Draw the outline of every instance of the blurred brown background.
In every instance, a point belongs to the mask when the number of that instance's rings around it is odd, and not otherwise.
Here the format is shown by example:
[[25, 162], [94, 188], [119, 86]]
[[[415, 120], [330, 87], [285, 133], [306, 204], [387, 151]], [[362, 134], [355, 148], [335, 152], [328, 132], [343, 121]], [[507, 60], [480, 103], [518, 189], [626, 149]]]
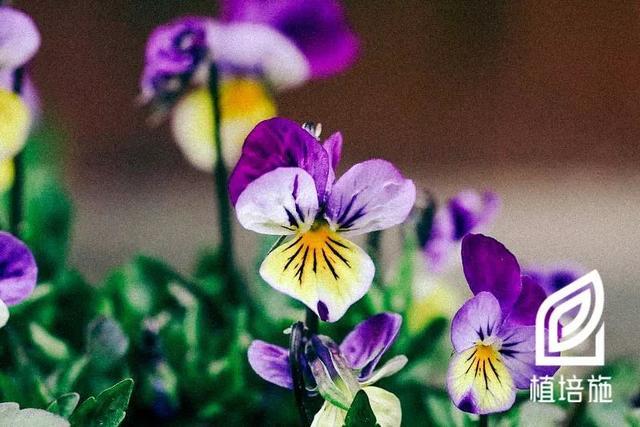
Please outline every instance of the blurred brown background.
[[[519, 1], [515, 2], [399, 1], [365, 0], [347, 2], [349, 18], [362, 39], [362, 58], [350, 72], [327, 81], [316, 82], [278, 97], [281, 114], [295, 119], [322, 121], [327, 132], [341, 129], [346, 140], [344, 165], [371, 157], [384, 157], [397, 163], [424, 188], [443, 198], [464, 187], [493, 188], [503, 196], [503, 211], [492, 232], [521, 258], [530, 262], [573, 260], [603, 274], [607, 295], [608, 348], [614, 353], [639, 355], [640, 333], [637, 323], [640, 300], [640, 148], [640, 4], [636, 1]], [[154, 26], [186, 13], [215, 15], [215, 1], [135, 0], [64, 2], [45, 0], [15, 2], [34, 16], [43, 34], [43, 47], [32, 68], [47, 110], [70, 130], [66, 175], [78, 207], [73, 260], [91, 279], [98, 280], [108, 269], [140, 251], [165, 257], [184, 271], [189, 268], [196, 250], [216, 239], [211, 177], [192, 170], [174, 145], [167, 128], [151, 129], [145, 125], [145, 114], [135, 106], [145, 38]], [[239, 239], [245, 246], [253, 237], [238, 229]]]

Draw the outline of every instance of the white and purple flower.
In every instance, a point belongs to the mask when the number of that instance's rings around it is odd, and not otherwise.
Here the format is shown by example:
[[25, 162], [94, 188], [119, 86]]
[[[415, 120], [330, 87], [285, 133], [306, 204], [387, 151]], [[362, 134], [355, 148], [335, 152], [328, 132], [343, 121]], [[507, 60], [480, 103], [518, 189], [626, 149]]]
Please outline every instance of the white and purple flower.
[[481, 192], [474, 190], [463, 190], [447, 201], [446, 205], [438, 208], [433, 217], [430, 230], [421, 238], [420, 245], [422, 246], [428, 270], [433, 273], [440, 273], [446, 267], [455, 247], [466, 234], [478, 231], [493, 221], [499, 209], [500, 203], [499, 197], [494, 193], [489, 191]]
[[308, 80], [331, 76], [348, 68], [357, 58], [358, 40], [347, 24], [343, 10], [338, 0], [289, 0], [275, 1], [253, 0], [225, 0], [222, 5], [222, 16], [218, 18], [188, 16], [159, 27], [152, 33], [147, 44], [144, 69], [141, 81], [142, 102], [154, 104], [162, 112], [172, 108], [172, 127], [175, 139], [189, 161], [200, 170], [211, 172], [216, 156], [210, 91], [207, 84], [212, 63], [218, 70], [223, 157], [228, 164], [236, 163], [243, 140], [258, 122], [276, 115], [276, 109], [271, 90], [281, 90], [301, 85]]
[[285, 236], [290, 238], [269, 253], [260, 268], [261, 277], [274, 288], [303, 302], [323, 320], [333, 322], [339, 319], [351, 305], [365, 295], [372, 283], [375, 267], [370, 257], [347, 237], [385, 229], [401, 223], [406, 219], [415, 201], [416, 191], [414, 183], [406, 178], [389, 162], [382, 160], [371, 160], [356, 164], [336, 181], [335, 170], [341, 156], [342, 138], [340, 133], [333, 134], [322, 144], [309, 132], [296, 123], [285, 118], [275, 118], [259, 123], [246, 139], [240, 159], [230, 177], [229, 193], [239, 221], [245, 228], [263, 234]]
[[[380, 368], [375, 369], [383, 355], [391, 346], [396, 338], [403, 319], [395, 313], [381, 313], [360, 323], [348, 334], [339, 346], [328, 337], [314, 334], [305, 344], [306, 350], [303, 365], [308, 367], [307, 377], [313, 382], [310, 392], [318, 392], [326, 401], [314, 418], [312, 426], [326, 426], [343, 425], [348, 410], [357, 392], [363, 390], [367, 395], [378, 424], [383, 427], [401, 426], [401, 409], [399, 400], [395, 395], [378, 387], [371, 386], [376, 382], [397, 372], [404, 367], [407, 361], [406, 356], [400, 355], [392, 358]], [[250, 346], [248, 352], [249, 363], [255, 372], [265, 380], [282, 387], [292, 389], [293, 385], [288, 350], [256, 339]]]
[[12, 306], [21, 302], [29, 296], [35, 287], [37, 279], [37, 267], [32, 253], [24, 243], [7, 232], [0, 232], [0, 327], [4, 326], [8, 320], [9, 316], [8, 306]]
[[[37, 96], [33, 86], [26, 76], [21, 79], [21, 91], [22, 97], [14, 92], [14, 72], [25, 65], [36, 53], [40, 45], [40, 35], [37, 28], [31, 18], [23, 12], [7, 6], [0, 6], [0, 162], [7, 162], [22, 149], [26, 141], [32, 120], [33, 111], [37, 110]], [[5, 163], [3, 170], [7, 168]]]
[[506, 411], [514, 404], [516, 389], [529, 389], [531, 376], [553, 375], [558, 367], [535, 366], [535, 316], [540, 305], [546, 297], [545, 291], [528, 276], [522, 276], [519, 265], [514, 255], [495, 239], [479, 234], [469, 234], [462, 239], [462, 260], [464, 273], [470, 288], [475, 296], [466, 302], [454, 316], [451, 327], [451, 338], [455, 353], [450, 363], [447, 378], [447, 388], [453, 403], [463, 411], [478, 414]]

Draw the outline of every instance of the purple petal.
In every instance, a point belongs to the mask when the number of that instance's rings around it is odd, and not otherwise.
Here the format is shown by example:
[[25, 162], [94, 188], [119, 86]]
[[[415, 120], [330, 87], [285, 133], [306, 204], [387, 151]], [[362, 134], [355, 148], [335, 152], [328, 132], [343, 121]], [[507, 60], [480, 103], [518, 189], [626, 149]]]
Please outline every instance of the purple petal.
[[401, 223], [405, 220], [414, 205], [416, 196], [416, 189], [413, 181], [404, 178], [398, 170], [389, 162], [382, 160], [370, 160], [355, 165], [336, 181], [331, 191], [327, 205], [327, 217], [333, 224], [339, 232], [349, 235], [356, 235], [378, 230], [382, 230]]
[[465, 235], [490, 222], [495, 216], [499, 208], [499, 199], [495, 193], [489, 192], [480, 193], [473, 190], [466, 190], [459, 193], [448, 202], [448, 209], [451, 215], [454, 226], [453, 239], [458, 240], [462, 239]]
[[507, 367], [514, 381], [516, 387], [520, 389], [527, 389], [530, 385], [530, 380], [533, 375], [540, 376], [552, 376], [558, 369], [558, 367], [552, 366], [535, 366], [535, 326], [512, 326], [503, 328], [499, 333], [499, 337], [503, 340], [500, 353], [503, 357], [503, 361]]
[[289, 361], [289, 351], [281, 347], [258, 340], [254, 340], [251, 344], [248, 350], [248, 357], [249, 363], [254, 371], [263, 379], [284, 388], [293, 389], [293, 384]]
[[522, 290], [511, 311], [505, 323], [527, 326], [528, 325], [534, 325], [538, 309], [547, 296], [544, 290], [531, 278], [527, 276], [522, 276]]
[[381, 313], [366, 320], [357, 325], [345, 338], [341, 344], [340, 349], [347, 359], [353, 368], [361, 370], [360, 379], [364, 380], [368, 378], [374, 370], [383, 354], [385, 353], [395, 340], [402, 323], [402, 317], [394, 313]]
[[30, 60], [36, 53], [40, 45], [40, 34], [34, 22], [29, 16], [22, 12], [6, 6], [0, 7], [0, 69], [7, 68], [11, 69], [20, 67]]
[[153, 101], [168, 102], [173, 100], [184, 91], [199, 67], [207, 57], [209, 49], [207, 45], [207, 33], [213, 24], [211, 18], [187, 16], [158, 27], [153, 31], [148, 40], [145, 53], [145, 64], [141, 81], [142, 98], [146, 102]]
[[519, 265], [514, 255], [506, 249], [506, 247], [496, 240], [481, 234], [467, 234], [462, 241], [462, 261], [464, 273], [471, 290], [475, 294], [485, 291], [492, 293], [499, 301], [503, 312], [508, 313], [520, 294], [522, 286]]
[[467, 301], [458, 311], [453, 318], [451, 326], [451, 340], [455, 351], [459, 353], [470, 348], [478, 342], [497, 334], [502, 324], [502, 314], [498, 300], [490, 292], [480, 292], [472, 298]]
[[342, 134], [339, 131], [333, 134], [324, 142], [323, 147], [328, 153], [331, 166], [334, 171], [338, 166], [341, 158], [343, 142]]
[[37, 268], [34, 257], [28, 247], [22, 242], [7, 232], [0, 232], [0, 298], [6, 305], [10, 306], [18, 304], [29, 296], [35, 287], [37, 279]]
[[273, 118], [259, 123], [248, 136], [243, 146], [241, 156], [229, 179], [229, 192], [232, 203], [235, 205], [240, 195], [251, 182], [268, 172], [280, 167], [299, 167], [307, 171], [313, 177], [318, 193], [319, 201], [323, 201], [330, 167], [329, 155], [318, 141], [298, 124], [290, 120], [282, 118]]
[[359, 46], [358, 40], [347, 24], [343, 8], [337, 0], [282, 0], [278, 1], [260, 0], [227, 0], [223, 6], [223, 18], [229, 21], [243, 21], [267, 24], [278, 30], [292, 41], [302, 52], [306, 57], [310, 65], [312, 77], [321, 78], [330, 76], [343, 71], [352, 65], [357, 57]]

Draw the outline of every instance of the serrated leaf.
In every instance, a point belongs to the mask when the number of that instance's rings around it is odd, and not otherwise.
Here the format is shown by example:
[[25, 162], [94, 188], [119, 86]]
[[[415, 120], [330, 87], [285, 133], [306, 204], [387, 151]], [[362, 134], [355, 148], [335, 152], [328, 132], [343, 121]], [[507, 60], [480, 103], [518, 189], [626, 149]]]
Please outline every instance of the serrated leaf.
[[124, 380], [105, 390], [96, 397], [91, 397], [84, 401], [72, 415], [70, 421], [72, 427], [115, 427], [119, 426], [126, 416], [126, 412], [133, 388], [133, 380], [129, 378]]
[[71, 415], [77, 406], [79, 402], [80, 397], [78, 393], [72, 393], [68, 393], [61, 396], [49, 404], [47, 411], [61, 416], [67, 418]]
[[374, 427], [378, 426], [375, 415], [372, 410], [367, 395], [364, 391], [360, 390], [356, 395], [346, 416], [345, 423], [345, 427]]

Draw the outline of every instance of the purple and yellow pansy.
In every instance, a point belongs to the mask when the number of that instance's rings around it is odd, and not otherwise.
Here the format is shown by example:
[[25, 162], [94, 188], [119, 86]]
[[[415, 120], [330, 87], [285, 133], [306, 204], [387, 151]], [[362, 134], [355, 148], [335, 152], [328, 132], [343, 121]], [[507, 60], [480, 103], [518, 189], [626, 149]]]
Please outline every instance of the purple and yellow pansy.
[[[358, 324], [344, 339], [339, 346], [331, 338], [321, 335], [313, 335], [306, 341], [304, 361], [309, 392], [318, 392], [326, 401], [315, 416], [312, 425], [316, 427], [344, 425], [346, 415], [357, 392], [363, 390], [367, 395], [378, 424], [382, 427], [395, 427], [400, 426], [402, 414], [400, 403], [397, 397], [386, 390], [373, 386], [379, 380], [394, 374], [404, 367], [407, 361], [406, 357], [402, 355], [393, 357], [377, 370], [376, 368], [382, 357], [395, 341], [402, 322], [401, 316], [393, 313], [381, 313]], [[248, 355], [249, 362], [254, 371], [265, 380], [282, 387], [293, 389], [288, 350], [256, 339], [249, 348]]]
[[452, 320], [451, 339], [455, 353], [450, 363], [447, 378], [447, 386], [450, 397], [456, 406], [467, 413], [484, 414], [505, 411], [513, 405], [517, 389], [528, 389], [532, 375], [553, 375], [558, 367], [535, 366], [535, 316], [540, 305], [546, 297], [545, 291], [529, 277], [521, 275], [520, 267], [514, 255], [495, 239], [479, 234], [469, 234], [462, 239], [462, 261], [465, 277], [474, 296], [461, 307]]
[[303, 302], [323, 320], [333, 322], [339, 319], [351, 305], [365, 295], [373, 280], [375, 267], [369, 256], [357, 245], [350, 241], [348, 237], [388, 228], [403, 222], [408, 215], [415, 201], [416, 191], [414, 183], [406, 178], [389, 162], [382, 160], [371, 160], [356, 164], [337, 180], [335, 170], [341, 156], [342, 138], [340, 133], [333, 134], [323, 143], [297, 123], [283, 118], [275, 118], [259, 123], [246, 139], [241, 156], [229, 179], [229, 193], [239, 221], [244, 228], [263, 234], [289, 237], [267, 255], [260, 268], [261, 277], [274, 288]]
[[[12, 180], [12, 171], [11, 160], [23, 147], [26, 142], [32, 120], [32, 114], [30, 107], [19, 94], [14, 93], [14, 72], [25, 65], [36, 53], [40, 45], [40, 34], [32, 19], [23, 12], [8, 6], [0, 6], [0, 166], [1, 170], [0, 183], [10, 184]], [[30, 98], [35, 106], [35, 91], [28, 79], [23, 78], [21, 85], [28, 101]]]
[[272, 92], [298, 86], [311, 79], [327, 77], [343, 71], [356, 60], [358, 49], [358, 40], [348, 26], [342, 7], [336, 0], [285, 1], [243, 0], [227, 0], [222, 2], [222, 14], [218, 19], [195, 16], [183, 17], [157, 28], [151, 35], [147, 44], [144, 69], [141, 81], [141, 98], [143, 102], [153, 104], [160, 113], [172, 109], [172, 128], [175, 139], [189, 161], [201, 170], [211, 171], [215, 162], [214, 124], [208, 82], [211, 65], [215, 64], [218, 71], [221, 115], [221, 132], [223, 144], [223, 156], [228, 164], [236, 163], [243, 140], [257, 123], [277, 114]]

